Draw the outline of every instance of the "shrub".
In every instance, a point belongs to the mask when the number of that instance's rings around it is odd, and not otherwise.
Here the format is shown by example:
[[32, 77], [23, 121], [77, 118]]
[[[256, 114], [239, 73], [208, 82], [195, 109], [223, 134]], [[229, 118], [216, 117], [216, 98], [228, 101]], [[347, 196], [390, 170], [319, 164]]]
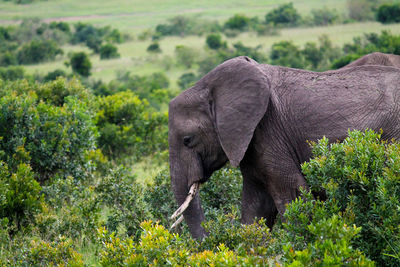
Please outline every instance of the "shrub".
[[338, 69], [343, 67], [355, 60], [356, 60], [361, 57], [361, 55], [355, 54], [349, 54], [347, 55], [342, 57], [334, 61], [331, 66], [332, 69]]
[[6, 51], [2, 53], [0, 53], [0, 66], [6, 66], [13, 65], [17, 65], [18, 63], [17, 57], [15, 53], [10, 51]]
[[67, 75], [64, 70], [60, 69], [56, 69], [56, 70], [49, 72], [46, 75], [43, 79], [44, 82], [48, 82], [53, 81], [60, 77], [66, 77]]
[[370, 130], [363, 132], [355, 131], [349, 132], [349, 136], [341, 143], [329, 144], [327, 139], [323, 138], [318, 144], [314, 144], [313, 153], [315, 158], [301, 167], [311, 188], [317, 191], [325, 190], [328, 197], [328, 203], [334, 203], [339, 208], [346, 223], [361, 226], [360, 236], [352, 241], [353, 245], [364, 252], [367, 256], [376, 261], [378, 265], [395, 266], [400, 263], [400, 212], [398, 208], [400, 204], [400, 182], [399, 178], [400, 145], [396, 143], [389, 143], [381, 140], [381, 135]]
[[66, 33], [70, 33], [71, 31], [69, 24], [65, 22], [58, 22], [54, 21], [49, 24], [49, 28], [52, 29], [57, 29]]
[[55, 57], [60, 54], [63, 54], [63, 52], [55, 42], [50, 40], [38, 41], [34, 40], [22, 46], [18, 52], [18, 62], [21, 64], [33, 64], [43, 62], [43, 61], [54, 60]]
[[0, 99], [1, 106], [0, 126], [0, 135], [2, 139], [0, 150], [4, 151], [0, 158], [7, 163], [11, 170], [15, 170], [20, 162], [29, 163], [34, 171], [36, 180], [43, 181], [56, 176], [64, 177], [71, 175], [77, 179], [85, 179], [90, 175], [91, 163], [86, 160], [86, 152], [94, 148], [95, 138], [95, 130], [90, 112], [85, 104], [72, 97], [67, 97], [63, 106], [59, 107], [43, 102], [39, 102], [37, 97], [33, 92], [29, 92], [31, 88], [27, 85], [25, 89], [28, 93], [7, 92]]
[[147, 51], [151, 53], [161, 53], [161, 50], [159, 44], [156, 42], [155, 42], [151, 44], [147, 47]]
[[398, 3], [396, 4], [387, 4], [381, 5], [378, 9], [376, 14], [376, 18], [379, 22], [384, 23], [396, 23], [400, 22], [400, 4]]
[[71, 55], [70, 62], [71, 67], [73, 72], [83, 76], [87, 77], [91, 75], [91, 73], [90, 73], [92, 65], [89, 59], [89, 58], [85, 52], [76, 52]]
[[302, 68], [305, 64], [300, 49], [294, 44], [290, 41], [280, 41], [282, 42], [275, 43], [272, 45], [270, 55], [271, 64], [289, 67], [298, 68]]
[[211, 34], [207, 36], [206, 41], [207, 46], [211, 49], [217, 50], [215, 49], [225, 48], [227, 47], [226, 42], [223, 42], [220, 34]]
[[[41, 194], [41, 187], [34, 178], [34, 174], [29, 165], [22, 163], [17, 166], [15, 171], [9, 169], [7, 164], [0, 160], [0, 219], [8, 218], [8, 222], [11, 227], [10, 231], [15, 232], [33, 220], [33, 216], [42, 210], [42, 205], [44, 204], [43, 197]], [[5, 152], [0, 150], [0, 154]]]
[[191, 72], [187, 73], [185, 73], [180, 76], [177, 83], [181, 89], [185, 89], [191, 87], [197, 80], [197, 78], [195, 74]]
[[267, 24], [272, 23], [275, 25], [281, 25], [294, 26], [298, 25], [300, 18], [301, 18], [296, 9], [294, 8], [293, 3], [286, 3], [288, 4], [283, 4], [272, 10], [266, 14], [265, 19], [265, 20]]
[[111, 44], [105, 44], [107, 45], [102, 45], [100, 48], [100, 59], [107, 59], [118, 58], [120, 57], [120, 53], [119, 55], [118, 51], [117, 47]]
[[145, 203], [149, 210], [151, 217], [145, 218], [147, 219], [151, 218], [159, 222], [161, 225], [168, 226], [171, 224], [170, 217], [173, 213], [178, 207], [171, 189], [171, 180], [168, 171], [164, 171], [156, 175], [152, 183], [146, 185], [145, 189], [143, 194]]
[[338, 18], [338, 14], [337, 14], [336, 10], [332, 10], [325, 8], [321, 8], [323, 9], [314, 9], [311, 11], [313, 23], [315, 25], [327, 25], [335, 23]]
[[99, 194], [99, 198], [103, 204], [110, 208], [110, 213], [107, 218], [106, 225], [108, 230], [116, 232], [122, 226], [128, 235], [137, 239], [141, 235], [140, 223], [145, 220], [151, 218], [148, 208], [143, 199], [145, 197], [142, 186], [135, 181], [135, 177], [129, 174], [129, 170], [122, 167], [119, 167], [110, 171], [109, 174], [104, 177], [96, 188], [96, 190]]
[[243, 15], [239, 14], [235, 14], [234, 16], [230, 18], [225, 22], [224, 27], [226, 29], [234, 30], [243, 31], [247, 30], [249, 26], [250, 20], [249, 18]]
[[23, 79], [24, 77], [24, 70], [22, 67], [16, 66], [11, 66], [9, 67], [0, 67], [0, 79], [5, 80], [16, 81], [14, 80]]
[[[348, 226], [341, 216], [336, 214], [337, 210], [335, 206], [329, 206], [318, 200], [313, 201], [311, 193], [303, 192], [303, 198], [299, 198], [288, 205], [284, 215], [285, 221], [276, 235], [283, 246], [283, 254], [281, 260], [288, 266], [341, 266], [345, 265], [354, 266], [374, 266], [374, 263], [369, 260], [361, 251], [352, 248], [351, 243], [355, 239], [361, 228], [354, 226]], [[303, 200], [308, 198], [308, 201]]]
[[74, 250], [73, 241], [65, 237], [61, 236], [59, 240], [51, 242], [47, 242], [42, 240], [37, 241], [33, 240], [30, 242], [30, 246], [27, 254], [24, 260], [24, 264], [28, 266], [62, 266], [66, 265], [71, 266], [77, 266], [75, 267], [83, 266], [83, 256]]
[[133, 156], [137, 159], [144, 155], [147, 155], [156, 151], [166, 149], [166, 115], [150, 111], [149, 103], [145, 100], [140, 100], [133, 92], [127, 91], [108, 96], [99, 98], [99, 111], [97, 115], [97, 123], [100, 132], [99, 145], [105, 155], [113, 158], [117, 158], [123, 155], [129, 155]]

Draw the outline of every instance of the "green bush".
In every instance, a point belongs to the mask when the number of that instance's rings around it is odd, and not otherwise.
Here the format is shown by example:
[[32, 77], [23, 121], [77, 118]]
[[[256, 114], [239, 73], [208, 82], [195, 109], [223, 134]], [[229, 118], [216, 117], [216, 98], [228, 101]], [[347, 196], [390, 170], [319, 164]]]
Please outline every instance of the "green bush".
[[186, 89], [192, 86], [198, 79], [194, 73], [190, 72], [189, 73], [185, 73], [180, 76], [177, 83], [181, 89]]
[[265, 19], [265, 20], [267, 24], [272, 23], [275, 25], [294, 26], [298, 25], [301, 18], [296, 9], [294, 8], [293, 3], [286, 3], [288, 4], [283, 4], [272, 10], [266, 14]]
[[99, 98], [99, 111], [97, 115], [97, 124], [99, 128], [100, 135], [99, 140], [99, 145], [105, 155], [115, 159], [124, 155], [128, 155], [132, 156], [136, 159], [148, 154], [165, 149], [167, 148], [166, 139], [166, 123], [167, 119], [165, 114], [161, 114], [156, 112], [152, 112], [148, 102], [145, 100], [140, 100], [133, 92], [127, 91], [108, 96]]
[[[374, 266], [374, 263], [369, 260], [362, 252], [352, 247], [352, 241], [354, 241], [361, 229], [354, 226], [348, 226], [341, 216], [336, 214], [338, 208], [334, 205], [329, 205], [318, 200], [314, 201], [311, 193], [303, 191], [303, 198], [299, 198], [288, 205], [284, 215], [285, 221], [280, 227], [275, 234], [283, 248], [284, 252], [281, 259], [287, 266]], [[308, 198], [308, 201], [303, 200]]]
[[304, 59], [301, 52], [300, 48], [294, 44], [290, 41], [281, 41], [272, 45], [270, 53], [270, 63], [274, 65], [278, 65], [283, 66], [297, 68], [303, 68], [305, 65]]
[[[96, 190], [99, 194], [99, 198], [104, 205], [110, 209], [109, 215], [107, 217], [106, 226], [108, 230], [115, 232], [121, 231], [121, 226], [128, 236], [132, 236], [137, 239], [141, 233], [140, 225], [142, 221], [151, 218], [151, 214], [149, 212], [149, 208], [144, 201], [143, 187], [138, 183], [133, 175], [129, 174], [129, 170], [122, 167], [117, 168], [112, 170], [104, 177], [96, 188]], [[157, 204], [162, 205], [162, 202]]]
[[151, 44], [147, 47], [147, 51], [151, 53], [161, 53], [161, 50], [158, 42], [155, 42]]
[[248, 30], [250, 19], [244, 15], [239, 14], [235, 14], [234, 16], [230, 18], [225, 22], [224, 27], [226, 29], [242, 31]]
[[83, 76], [87, 77], [91, 75], [91, 71], [92, 65], [88, 56], [85, 52], [76, 52], [71, 55], [70, 62], [71, 67], [73, 72]]
[[6, 51], [2, 53], [0, 53], [0, 66], [2, 66], [6, 67], [12, 65], [17, 65], [18, 63], [17, 57], [15, 52], [11, 51]]
[[105, 44], [100, 47], [100, 59], [106, 59], [119, 58], [120, 56], [120, 54], [118, 52], [118, 51], [117, 47], [111, 44]]
[[25, 72], [23, 68], [19, 66], [12, 66], [8, 67], [0, 67], [0, 79], [5, 80], [16, 81], [14, 80], [23, 79], [24, 77], [24, 72]]
[[56, 42], [50, 40], [38, 41], [34, 40], [22, 46], [18, 52], [18, 62], [21, 64], [34, 64], [55, 59], [56, 55], [63, 54], [63, 52], [59, 47]]
[[332, 65], [331, 66], [332, 69], [337, 69], [341, 68], [345, 66], [353, 61], [354, 61], [361, 57], [361, 55], [355, 54], [349, 54], [333, 61]]
[[393, 266], [398, 266], [400, 262], [400, 212], [398, 208], [400, 204], [400, 179], [399, 167], [400, 161], [400, 145], [396, 143], [391, 143], [381, 140], [381, 135], [369, 130], [364, 132], [355, 131], [349, 132], [349, 136], [341, 143], [329, 144], [328, 140], [324, 138], [314, 145], [313, 151], [314, 159], [302, 166], [303, 171], [311, 188], [316, 191], [325, 190], [328, 197], [328, 203], [333, 203], [339, 208], [346, 223], [362, 227], [359, 238], [352, 240], [352, 244], [380, 265]]
[[0, 159], [6, 162], [12, 171], [22, 162], [30, 164], [38, 181], [44, 181], [56, 176], [64, 177], [71, 175], [77, 179], [84, 179], [90, 176], [90, 171], [93, 167], [86, 157], [87, 151], [94, 149], [96, 132], [88, 106], [71, 96], [67, 97], [62, 107], [57, 107], [44, 102], [39, 102], [36, 94], [29, 92], [31, 88], [27, 83], [25, 89], [28, 93], [17, 94], [16, 91], [6, 91], [5, 95], [0, 97], [0, 136], [1, 140], [0, 149], [5, 152], [0, 155]]
[[313, 24], [316, 25], [327, 25], [335, 23], [339, 17], [336, 11], [337, 10], [332, 10], [325, 8], [321, 8], [323, 9], [314, 9], [311, 11]]
[[396, 23], [400, 22], [400, 3], [395, 3], [397, 4], [387, 4], [381, 5], [378, 9], [376, 14], [376, 18], [379, 22], [384, 23]]
[[[112, 81], [108, 84], [107, 88], [111, 94], [128, 90], [132, 91], [140, 97], [149, 100], [152, 105], [152, 95], [156, 90], [160, 89], [164, 89], [168, 88], [170, 83], [168, 77], [162, 72], [157, 72], [150, 75], [145, 75], [141, 76], [137, 75], [134, 75], [129, 72], [117, 72], [117, 79]], [[169, 98], [163, 100], [168, 103]]]
[[65, 237], [61, 236], [59, 240], [51, 242], [47, 242], [42, 240], [37, 241], [33, 240], [30, 243], [29, 249], [24, 259], [23, 265], [30, 266], [72, 266], [76, 267], [83, 266], [83, 256], [74, 249], [73, 241]]
[[209, 48], [214, 50], [222, 48], [226, 48], [227, 46], [226, 42], [223, 42], [220, 34], [214, 34], [216, 33], [212, 34], [211, 34], [206, 37], [206, 43]]
[[49, 72], [44, 76], [43, 80], [44, 82], [48, 82], [53, 81], [58, 79], [56, 78], [63, 77], [67, 77], [67, 76], [66, 72], [61, 69], [56, 69], [56, 70]]
[[[5, 162], [0, 161], [0, 220], [6, 218], [10, 227], [10, 231], [14, 232], [21, 229], [22, 227], [27, 225], [34, 220], [33, 216], [41, 211], [44, 203], [41, 193], [41, 187], [35, 179], [32, 170], [29, 165], [22, 163], [17, 166], [15, 172], [9, 169]], [[0, 154], [5, 152], [0, 150]]]

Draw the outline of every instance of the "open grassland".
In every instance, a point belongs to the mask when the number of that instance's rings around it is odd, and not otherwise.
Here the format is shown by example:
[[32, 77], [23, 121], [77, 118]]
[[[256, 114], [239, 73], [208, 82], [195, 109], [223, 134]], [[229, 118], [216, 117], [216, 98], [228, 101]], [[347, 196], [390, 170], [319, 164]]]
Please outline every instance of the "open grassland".
[[[101, 0], [89, 0], [85, 1], [75, 0], [56, 0], [54, 1], [40, 1], [27, 5], [16, 5], [11, 2], [0, 2], [0, 20], [8, 23], [25, 18], [37, 17], [46, 20], [85, 21], [95, 23], [99, 25], [111, 25], [119, 28], [123, 30], [138, 31], [149, 27], [153, 27], [171, 17], [178, 15], [195, 15], [207, 19], [222, 20], [236, 13], [246, 14], [248, 16], [264, 16], [267, 12], [285, 2], [278, 0], [248, 0], [250, 1], [228, 0], [215, 1], [211, 0], [196, 1], [188, 0], [171, 0], [167, 1], [161, 0], [115, 0], [111, 1]], [[316, 0], [306, 0], [302, 1], [293, 1], [294, 5], [301, 14], [308, 14], [313, 9], [325, 7], [337, 9], [339, 11], [346, 10], [346, 0], [328, 0], [324, 1]]]
[[[187, 37], [169, 37], [165, 38], [160, 41], [160, 46], [162, 53], [154, 55], [149, 54], [146, 50], [151, 41], [142, 41], [134, 40], [118, 45], [118, 48], [121, 58], [109, 60], [100, 60], [98, 55], [92, 54], [90, 59], [93, 65], [92, 76], [95, 79], [101, 79], [106, 82], [114, 79], [117, 71], [128, 71], [140, 75], [144, 75], [159, 71], [166, 72], [173, 84], [181, 74], [190, 70], [175, 66], [166, 70], [166, 65], [168, 65], [168, 61], [173, 61], [175, 48], [178, 45], [185, 45], [196, 49], [200, 54], [205, 52], [205, 36], [189, 36]], [[262, 52], [268, 53], [272, 44], [284, 40], [291, 40], [296, 44], [301, 46], [308, 42], [317, 42], [319, 37], [324, 34], [328, 36], [332, 41], [334, 45], [340, 46], [346, 43], [351, 42], [354, 37], [373, 32], [379, 33], [383, 30], [388, 30], [395, 34], [400, 34], [400, 29], [399, 24], [385, 25], [375, 22], [366, 22], [320, 27], [296, 28], [282, 29], [279, 35], [275, 36], [258, 36], [254, 33], [243, 33], [236, 37], [226, 39], [230, 45], [241, 41], [244, 45], [254, 47], [258, 45], [262, 45]], [[67, 70], [63, 63], [67, 58], [68, 52], [75, 51], [82, 51], [90, 52], [89, 49], [83, 46], [71, 46], [69, 45], [64, 47], [65, 55], [56, 61], [35, 65], [26, 66], [28, 73], [46, 73], [58, 68]]]

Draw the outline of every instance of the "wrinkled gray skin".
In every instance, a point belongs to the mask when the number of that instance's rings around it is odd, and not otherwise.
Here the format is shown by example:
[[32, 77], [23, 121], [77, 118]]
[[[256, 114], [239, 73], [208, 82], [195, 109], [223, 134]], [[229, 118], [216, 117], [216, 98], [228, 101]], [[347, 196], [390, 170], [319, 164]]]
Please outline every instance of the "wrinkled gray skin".
[[391, 66], [395, 67], [400, 68], [400, 56], [398, 55], [382, 53], [378, 52], [373, 52], [375, 53], [368, 54], [354, 61], [343, 67], [344, 68], [360, 66], [367, 65], [374, 65]]
[[[332, 141], [345, 139], [349, 129], [363, 129], [383, 130], [383, 138], [400, 138], [400, 69], [386, 66], [363, 66], [319, 73], [283, 67], [260, 64], [246, 57], [239, 57], [224, 62], [206, 75], [192, 87], [183, 92], [169, 103], [169, 123], [170, 167], [173, 191], [179, 205], [183, 202], [191, 185], [196, 182], [205, 182], [213, 172], [219, 169], [228, 161], [234, 166], [240, 166], [243, 177], [242, 208], [242, 223], [252, 223], [255, 217], [265, 217], [269, 226], [273, 225], [277, 212], [282, 215], [285, 210], [285, 205], [299, 196], [299, 186], [306, 186], [306, 182], [301, 172], [300, 164], [310, 159], [311, 153], [307, 140], [316, 141], [324, 136]], [[207, 234], [200, 224], [205, 219], [198, 194], [183, 215], [193, 237], [202, 238]]]

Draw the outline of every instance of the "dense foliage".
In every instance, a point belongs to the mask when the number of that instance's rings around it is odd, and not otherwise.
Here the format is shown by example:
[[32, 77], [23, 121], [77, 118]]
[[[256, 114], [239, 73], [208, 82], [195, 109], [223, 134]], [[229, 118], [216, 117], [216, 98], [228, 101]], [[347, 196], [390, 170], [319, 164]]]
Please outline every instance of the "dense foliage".
[[[345, 142], [331, 144], [325, 138], [313, 147], [314, 159], [303, 165], [302, 170], [313, 190], [326, 192], [327, 200], [323, 202], [304, 191], [302, 196], [288, 206], [282, 221], [280, 217], [271, 231], [262, 219], [252, 225], [242, 225], [239, 219], [242, 178], [239, 169], [226, 167], [216, 172], [202, 187], [200, 193], [206, 218], [204, 226], [209, 236], [200, 242], [192, 239], [184, 222], [174, 232], [167, 230], [171, 223], [169, 217], [177, 207], [171, 189], [167, 158], [167, 106], [169, 99], [195, 83], [198, 79], [224, 60], [245, 54], [259, 62], [319, 71], [341, 67], [368, 53], [377, 51], [400, 54], [400, 36], [387, 32], [366, 34], [341, 47], [337, 46], [326, 36], [300, 46], [294, 41], [279, 41], [270, 47], [254, 46], [230, 39], [246, 32], [249, 36], [278, 34], [282, 27], [324, 25], [376, 18], [383, 23], [396, 22], [396, 5], [380, 5], [381, 1], [348, 0], [349, 15], [323, 7], [301, 16], [294, 3], [279, 4], [261, 18], [235, 14], [220, 22], [185, 16], [174, 17], [139, 35], [139, 41], [149, 40], [147, 51], [136, 64], [157, 63], [157, 70], [140, 74], [121, 69], [112, 80], [91, 80], [91, 60], [119, 58], [118, 46], [131, 37], [110, 27], [100, 27], [88, 23], [44, 22], [37, 19], [24, 20], [18, 25], [0, 26], [0, 265], [17, 266], [92, 265], [115, 266], [130, 265], [231, 266], [280, 265], [289, 266], [398, 266], [400, 262], [399, 167], [400, 158], [399, 144], [382, 141], [380, 135], [372, 132], [351, 132]], [[73, 70], [54, 69], [44, 74], [25, 71], [21, 64], [33, 64], [60, 59]], [[203, 36], [204, 50], [185, 45], [167, 46], [162, 38], [190, 35]], [[163, 55], [170, 49], [174, 56]], [[82, 45], [90, 48], [82, 52]]]

